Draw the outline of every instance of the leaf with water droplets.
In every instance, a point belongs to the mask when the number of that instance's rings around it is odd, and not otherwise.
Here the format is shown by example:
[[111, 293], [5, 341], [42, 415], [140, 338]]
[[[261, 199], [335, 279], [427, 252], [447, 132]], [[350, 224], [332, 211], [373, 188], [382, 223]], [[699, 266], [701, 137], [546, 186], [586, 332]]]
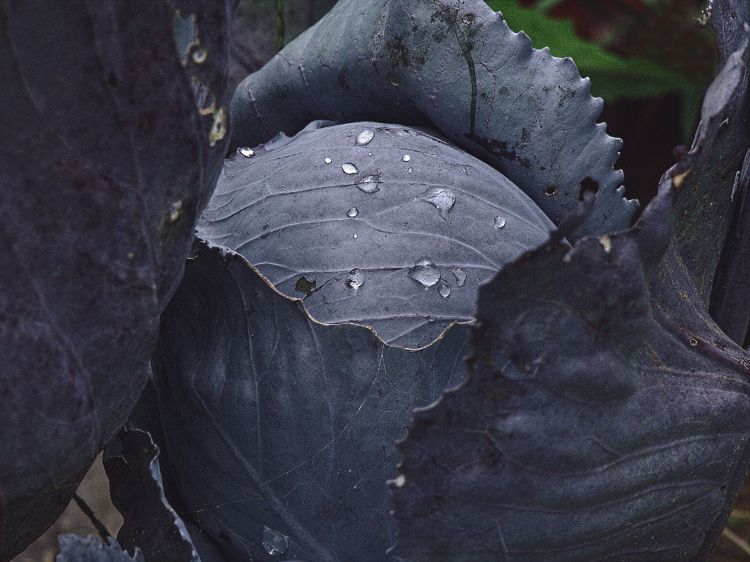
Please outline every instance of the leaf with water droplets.
[[[159, 349], [154, 360], [154, 377], [166, 457], [188, 524], [196, 523], [229, 560], [330, 560], [380, 562], [390, 560], [385, 551], [395, 538], [386, 480], [399, 478], [396, 441], [404, 437], [414, 409], [434, 402], [442, 389], [457, 386], [465, 376], [463, 357], [469, 328], [457, 324], [426, 350], [411, 351], [385, 344], [369, 329], [352, 324], [322, 325], [309, 318], [303, 302], [281, 296], [239, 256], [200, 246], [186, 266], [186, 278], [163, 315]], [[370, 271], [359, 288], [340, 286], [350, 295], [367, 289]], [[362, 270], [348, 272], [351, 283], [361, 283]]]
[[[544, 241], [554, 226], [527, 196], [494, 169], [447, 142], [420, 130], [368, 122], [318, 128], [314, 123], [292, 139], [283, 138], [255, 148], [256, 156], [251, 159], [234, 157], [227, 164], [214, 196], [197, 227], [198, 236], [211, 244], [239, 252], [287, 296], [299, 296], [294, 286], [301, 275], [316, 283], [316, 289], [305, 297], [305, 305], [316, 320], [329, 323], [352, 321], [373, 327], [387, 342], [413, 347], [427, 345], [453, 322], [473, 320], [477, 285], [465, 286], [455, 280], [450, 268], [459, 268], [479, 281], [487, 280], [507, 262]], [[373, 130], [372, 157], [361, 159], [362, 149], [352, 141], [363, 130]], [[321, 151], [338, 162], [357, 162], [358, 174], [349, 176], [320, 160]], [[354, 268], [367, 272], [367, 282], [354, 293], [346, 283], [347, 274]], [[512, 227], [506, 227], [508, 237], [498, 237], [492, 221], [499, 214], [515, 218]], [[420, 166], [409, 174], [400, 160], [405, 150], [419, 155]], [[441, 280], [455, 289], [449, 301], [442, 301], [436, 289], [425, 291]], [[434, 263], [430, 270], [414, 267], [422, 256], [429, 256]]]
[[[297, 131], [320, 116], [340, 121], [371, 119], [410, 125], [429, 125], [472, 154], [478, 155], [526, 192], [556, 224], [580, 207], [579, 196], [582, 181], [589, 178], [598, 185], [592, 212], [572, 237], [602, 233], [628, 227], [637, 204], [623, 199], [622, 173], [614, 169], [622, 142], [607, 136], [604, 125], [595, 123], [602, 109], [602, 100], [590, 97], [590, 81], [581, 78], [572, 60], [553, 58], [547, 50], [534, 50], [527, 36], [510, 31], [500, 15], [491, 10], [482, 0], [416, 0], [404, 3], [387, 0], [342, 0], [314, 27], [301, 35], [259, 71], [247, 77], [237, 89], [231, 107], [235, 129], [233, 143], [259, 144], [280, 131]], [[422, 159], [416, 152], [403, 152], [395, 158], [414, 163]], [[545, 196], [545, 190], [553, 185], [555, 196]]]
[[[225, 107], [228, 6], [220, 1], [155, 0], [143, 3], [103, 0], [95, 2], [13, 2], [0, 7], [0, 101], [2, 105], [0, 163], [0, 236], [3, 246], [0, 261], [0, 352], [2, 359], [0, 423], [0, 559], [7, 561], [29, 544], [60, 515], [101, 447], [126, 419], [146, 381], [148, 358], [157, 338], [159, 314], [180, 279], [196, 216], [207, 201], [226, 154], [228, 138], [209, 148], [208, 137], [214, 117], [201, 115], [192, 77], [199, 77], [218, 107]], [[203, 64], [184, 67], [180, 46], [190, 49], [196, 25], [202, 45], [210, 54]], [[181, 40], [180, 21], [186, 21], [186, 41]], [[175, 18], [175, 9], [182, 9], [183, 20]]]

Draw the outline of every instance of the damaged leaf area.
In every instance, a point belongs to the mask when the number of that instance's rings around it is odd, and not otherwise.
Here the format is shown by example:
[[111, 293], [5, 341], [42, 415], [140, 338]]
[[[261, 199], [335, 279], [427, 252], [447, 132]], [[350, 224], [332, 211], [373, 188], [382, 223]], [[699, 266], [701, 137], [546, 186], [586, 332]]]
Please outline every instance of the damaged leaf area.
[[212, 245], [239, 252], [287, 297], [304, 297], [305, 308], [316, 320], [326, 323], [353, 322], [371, 327], [388, 343], [413, 348], [428, 345], [455, 321], [473, 321], [478, 285], [490, 279], [504, 264], [544, 242], [555, 226], [525, 194], [496, 170], [429, 132], [395, 125], [364, 122], [337, 126], [314, 123], [292, 139], [282, 136], [246, 155], [242, 149], [226, 164], [215, 193], [197, 225], [197, 236]]
[[669, 243], [670, 179], [634, 229], [602, 239], [586, 238], [569, 251], [554, 240], [504, 268], [492, 282], [479, 290], [478, 328], [473, 329], [471, 369], [466, 385], [445, 394], [438, 404], [418, 413], [407, 439], [400, 445], [405, 486], [394, 488], [395, 517], [400, 530], [393, 555], [400, 560], [655, 560], [704, 560], [715, 544], [739, 485], [747, 470], [750, 411], [750, 357], [695, 308], [690, 277], [666, 270], [662, 254]]
[[581, 78], [572, 59], [554, 59], [547, 50], [534, 50], [528, 37], [511, 31], [501, 17], [480, 0], [460, 2], [448, 0], [414, 2], [341, 0], [328, 15], [285, 48], [262, 69], [246, 78], [234, 95], [231, 107], [235, 132], [232, 146], [254, 146], [269, 139], [279, 132], [294, 133], [316, 118], [346, 121], [373, 119], [410, 125], [430, 125], [464, 149], [489, 163], [522, 189], [556, 224], [580, 206], [580, 194], [584, 185], [596, 185], [594, 209], [585, 222], [570, 236], [574, 239], [586, 234], [599, 234], [628, 227], [636, 202], [623, 200], [622, 173], [613, 169], [621, 144], [619, 140], [607, 137], [604, 124], [596, 124], [603, 102], [590, 96], [590, 81]]
[[141, 551], [147, 560], [158, 560], [162, 562], [201, 562], [184, 524], [166, 499], [163, 488], [159, 462], [159, 450], [147, 432], [127, 427], [119, 431], [117, 436], [105, 449], [104, 465], [110, 484], [110, 493], [113, 503], [124, 516], [124, 523], [117, 535], [118, 543], [131, 552]]
[[395, 442], [404, 437], [415, 407], [430, 405], [444, 389], [454, 387], [464, 380], [468, 327], [456, 325], [430, 347], [415, 352], [386, 345], [366, 328], [349, 324], [325, 326], [310, 319], [303, 304], [280, 295], [240, 257], [201, 246], [186, 267], [186, 277], [163, 317], [159, 348], [154, 361], [154, 378], [170, 467], [184, 509], [183, 516], [201, 528], [229, 559], [274, 560], [281, 553], [288, 559], [382, 561], [395, 533], [385, 481], [396, 477], [399, 457]]
[[[145, 382], [148, 358], [157, 339], [159, 313], [179, 281], [197, 213], [206, 203], [222, 163], [227, 140], [210, 150], [189, 77], [181, 66], [173, 35], [173, 3], [159, 0], [140, 5], [124, 1], [88, 2], [84, 0], [64, 3], [7, 3], [0, 10], [0, 72], [3, 76], [0, 155], [0, 238], [4, 251], [0, 253], [0, 355], [3, 359], [0, 380], [2, 447], [0, 458], [0, 559], [9, 559], [30, 543], [61, 513], [99, 450], [127, 418]], [[227, 51], [227, 7], [222, 2], [174, 2], [190, 6], [205, 37], [212, 36], [218, 52]], [[218, 56], [215, 63], [206, 62], [204, 79], [224, 104], [225, 58]]]

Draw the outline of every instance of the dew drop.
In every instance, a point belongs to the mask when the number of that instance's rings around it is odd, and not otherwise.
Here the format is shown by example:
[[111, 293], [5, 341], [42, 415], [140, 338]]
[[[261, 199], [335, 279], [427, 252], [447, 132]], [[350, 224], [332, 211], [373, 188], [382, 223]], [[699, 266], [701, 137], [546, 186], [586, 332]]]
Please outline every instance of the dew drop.
[[359, 212], [357, 208], [355, 207], [351, 207], [347, 212], [347, 217], [352, 218], [354, 218], [358, 216]]
[[255, 156], [255, 154], [254, 150], [249, 147], [242, 147], [237, 149], [237, 153], [247, 158], [251, 158]]
[[407, 162], [408, 162], [411, 160], [411, 156], [408, 154], [404, 154], [402, 157], [402, 161]]
[[451, 271], [456, 279], [458, 287], [463, 287], [465, 283], [467, 277], [461, 268], [452, 268]]
[[378, 183], [381, 183], [379, 175], [368, 175], [357, 181], [355, 183], [358, 189], [368, 194], [372, 194], [379, 191]]
[[353, 239], [357, 239], [358, 238], [358, 234], [354, 234], [353, 237]]
[[440, 271], [428, 257], [422, 257], [416, 263], [408, 272], [408, 276], [422, 285], [423, 287], [428, 288], [437, 284], [440, 279]]
[[279, 556], [284, 554], [288, 548], [288, 536], [282, 534], [264, 525], [263, 532], [262, 545], [267, 554], [274, 556]]
[[500, 216], [496, 216], [494, 219], [494, 227], [496, 230], [500, 230], [506, 226], [506, 219]]
[[358, 169], [354, 164], [350, 163], [346, 163], [342, 164], [342, 169], [346, 174], [350, 175], [357, 174], [359, 170]]
[[331, 164], [332, 160], [330, 157], [326, 157], [324, 160], [325, 164]]
[[470, 13], [466, 13], [462, 18], [463, 23], [468, 25], [473, 23], [475, 19], [475, 15]]
[[349, 273], [345, 282], [346, 286], [352, 289], [356, 290], [363, 285], [365, 277], [363, 272], [358, 269], [353, 269]]
[[419, 196], [418, 200], [427, 202], [433, 205], [440, 212], [441, 216], [445, 216], [454, 206], [456, 199], [455, 194], [450, 189], [444, 188], [430, 188]]
[[205, 48], [200, 47], [193, 51], [192, 56], [193, 61], [197, 64], [201, 64], [205, 62], [207, 58], [208, 54]]
[[374, 137], [375, 132], [370, 129], [365, 129], [359, 133], [356, 139], [356, 145], [360, 146], [364, 146], [368, 144]]
[[412, 173], [413, 171], [413, 169], [414, 168], [410, 167], [407, 169], [407, 173]]
[[448, 298], [450, 296], [451, 292], [451, 287], [447, 285], [441, 285], [438, 290], [440, 295], [444, 298]]

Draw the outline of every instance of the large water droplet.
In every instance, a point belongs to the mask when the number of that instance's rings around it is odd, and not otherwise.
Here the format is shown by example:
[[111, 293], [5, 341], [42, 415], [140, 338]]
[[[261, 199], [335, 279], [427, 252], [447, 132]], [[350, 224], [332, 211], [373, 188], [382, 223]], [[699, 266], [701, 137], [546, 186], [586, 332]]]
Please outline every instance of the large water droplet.
[[359, 133], [356, 139], [356, 145], [360, 146], [364, 146], [368, 144], [374, 137], [375, 132], [370, 129], [365, 129]]
[[418, 282], [425, 287], [431, 287], [438, 283], [440, 279], [440, 271], [428, 257], [422, 257], [413, 267], [409, 269], [408, 276]]
[[379, 189], [378, 184], [381, 183], [379, 175], [368, 175], [357, 181], [355, 183], [358, 189], [359, 189], [365, 193], [370, 194], [377, 192]]
[[451, 271], [456, 279], [458, 287], [463, 287], [465, 283], [467, 277], [461, 268], [452, 268]]
[[255, 154], [254, 150], [248, 147], [242, 147], [237, 149], [237, 153], [247, 158], [251, 158], [251, 157], [255, 156]]
[[330, 157], [326, 157], [324, 160], [325, 164], [331, 164], [332, 160]]
[[362, 286], [365, 277], [363, 272], [358, 269], [353, 269], [349, 273], [345, 282], [346, 286], [350, 288], [355, 290]]
[[342, 164], [342, 169], [346, 174], [350, 175], [357, 174], [359, 170], [358, 169], [354, 164], [350, 163], [346, 163]]
[[496, 216], [494, 219], [494, 228], [498, 230], [503, 229], [506, 225], [506, 219], [500, 216]]
[[193, 51], [192, 56], [193, 61], [197, 64], [201, 64], [206, 61], [208, 54], [206, 48], [199, 47]]
[[402, 157], [402, 161], [407, 162], [408, 162], [411, 160], [411, 156], [408, 154], [404, 154]]
[[262, 545], [267, 554], [274, 556], [279, 556], [285, 553], [288, 549], [288, 536], [282, 534], [266, 526], [263, 529]]
[[352, 218], [354, 218], [358, 216], [359, 212], [357, 208], [355, 207], [351, 207], [347, 212], [347, 217]]
[[450, 189], [434, 187], [429, 189], [420, 195], [418, 199], [429, 203], [436, 207], [442, 216], [449, 212], [454, 206], [456, 199], [455, 194]]
[[447, 285], [441, 285], [438, 290], [440, 295], [444, 298], [448, 298], [450, 296], [451, 292], [451, 287]]

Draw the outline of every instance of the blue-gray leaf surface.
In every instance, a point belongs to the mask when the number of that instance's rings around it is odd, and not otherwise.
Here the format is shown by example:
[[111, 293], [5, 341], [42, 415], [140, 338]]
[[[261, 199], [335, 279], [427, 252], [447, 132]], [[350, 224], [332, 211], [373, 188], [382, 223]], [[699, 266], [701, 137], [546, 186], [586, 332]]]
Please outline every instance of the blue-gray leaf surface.
[[504, 264], [544, 242], [555, 226], [522, 191], [491, 167], [449, 143], [418, 129], [365, 122], [319, 128], [316, 122], [292, 139], [281, 137], [251, 152], [243, 148], [226, 164], [216, 190], [197, 226], [197, 235], [211, 244], [239, 252], [283, 293], [291, 297], [303, 297], [307, 310], [321, 323], [354, 322], [370, 326], [388, 343], [415, 348], [429, 344], [454, 321], [473, 321], [479, 284], [491, 278]]
[[590, 96], [590, 82], [581, 78], [572, 60], [552, 58], [548, 50], [533, 50], [527, 36], [511, 32], [501, 17], [480, 0], [418, 0], [414, 2], [341, 0], [328, 15], [286, 47], [262, 69], [242, 82], [232, 100], [233, 147], [258, 145], [282, 131], [292, 135], [316, 118], [349, 121], [373, 119], [404, 124], [430, 124], [464, 149], [487, 161], [525, 191], [556, 224], [577, 208], [586, 186], [598, 186], [594, 210], [573, 237], [589, 233], [602, 233], [627, 227], [636, 204], [623, 200], [622, 173], [613, 169], [621, 142], [606, 135], [605, 126], [596, 124], [603, 102]]
[[[120, 0], [74, 2], [5, 2], [0, 10], [0, 104], [0, 186], [0, 356], [2, 360], [0, 424], [0, 559], [6, 560], [22, 550], [60, 515], [99, 449], [129, 415], [145, 380], [147, 361], [157, 337], [158, 316], [180, 277], [197, 215], [209, 197], [225, 153], [227, 140], [225, 98], [228, 10], [224, 2], [155, 0], [144, 4]], [[206, 57], [182, 59], [172, 35], [176, 9], [193, 23], [206, 50]], [[207, 99], [195, 97], [199, 89]]]
[[112, 539], [105, 545], [94, 536], [83, 537], [73, 534], [63, 534], [58, 537], [59, 549], [54, 562], [144, 562], [144, 557], [139, 550], [133, 557], [124, 551], [118, 543]]
[[467, 326], [455, 325], [436, 343], [418, 352], [387, 346], [367, 328], [349, 324], [324, 326], [310, 319], [302, 303], [279, 295], [241, 257], [202, 247], [186, 266], [186, 277], [164, 314], [158, 352], [154, 361], [154, 375], [170, 468], [184, 510], [182, 515], [205, 531], [231, 560], [276, 560], [280, 554], [288, 559], [382, 561], [395, 536], [386, 480], [397, 477], [398, 453], [394, 442], [404, 436], [414, 408], [430, 404], [446, 389], [463, 381]]
[[664, 268], [663, 253], [669, 244], [672, 178], [667, 177], [661, 196], [648, 207], [637, 227], [620, 234], [580, 240], [570, 252], [553, 241], [504, 268], [493, 282], [480, 289], [478, 312], [480, 327], [473, 329], [471, 371], [466, 386], [445, 394], [439, 404], [420, 413], [402, 446], [404, 486], [394, 488], [395, 516], [400, 527], [394, 556], [401, 560], [504, 561], [569, 560], [667, 561], [704, 560], [714, 546], [747, 467], [750, 414], [750, 357], [727, 337], [695, 303], [698, 295], [687, 273]]

